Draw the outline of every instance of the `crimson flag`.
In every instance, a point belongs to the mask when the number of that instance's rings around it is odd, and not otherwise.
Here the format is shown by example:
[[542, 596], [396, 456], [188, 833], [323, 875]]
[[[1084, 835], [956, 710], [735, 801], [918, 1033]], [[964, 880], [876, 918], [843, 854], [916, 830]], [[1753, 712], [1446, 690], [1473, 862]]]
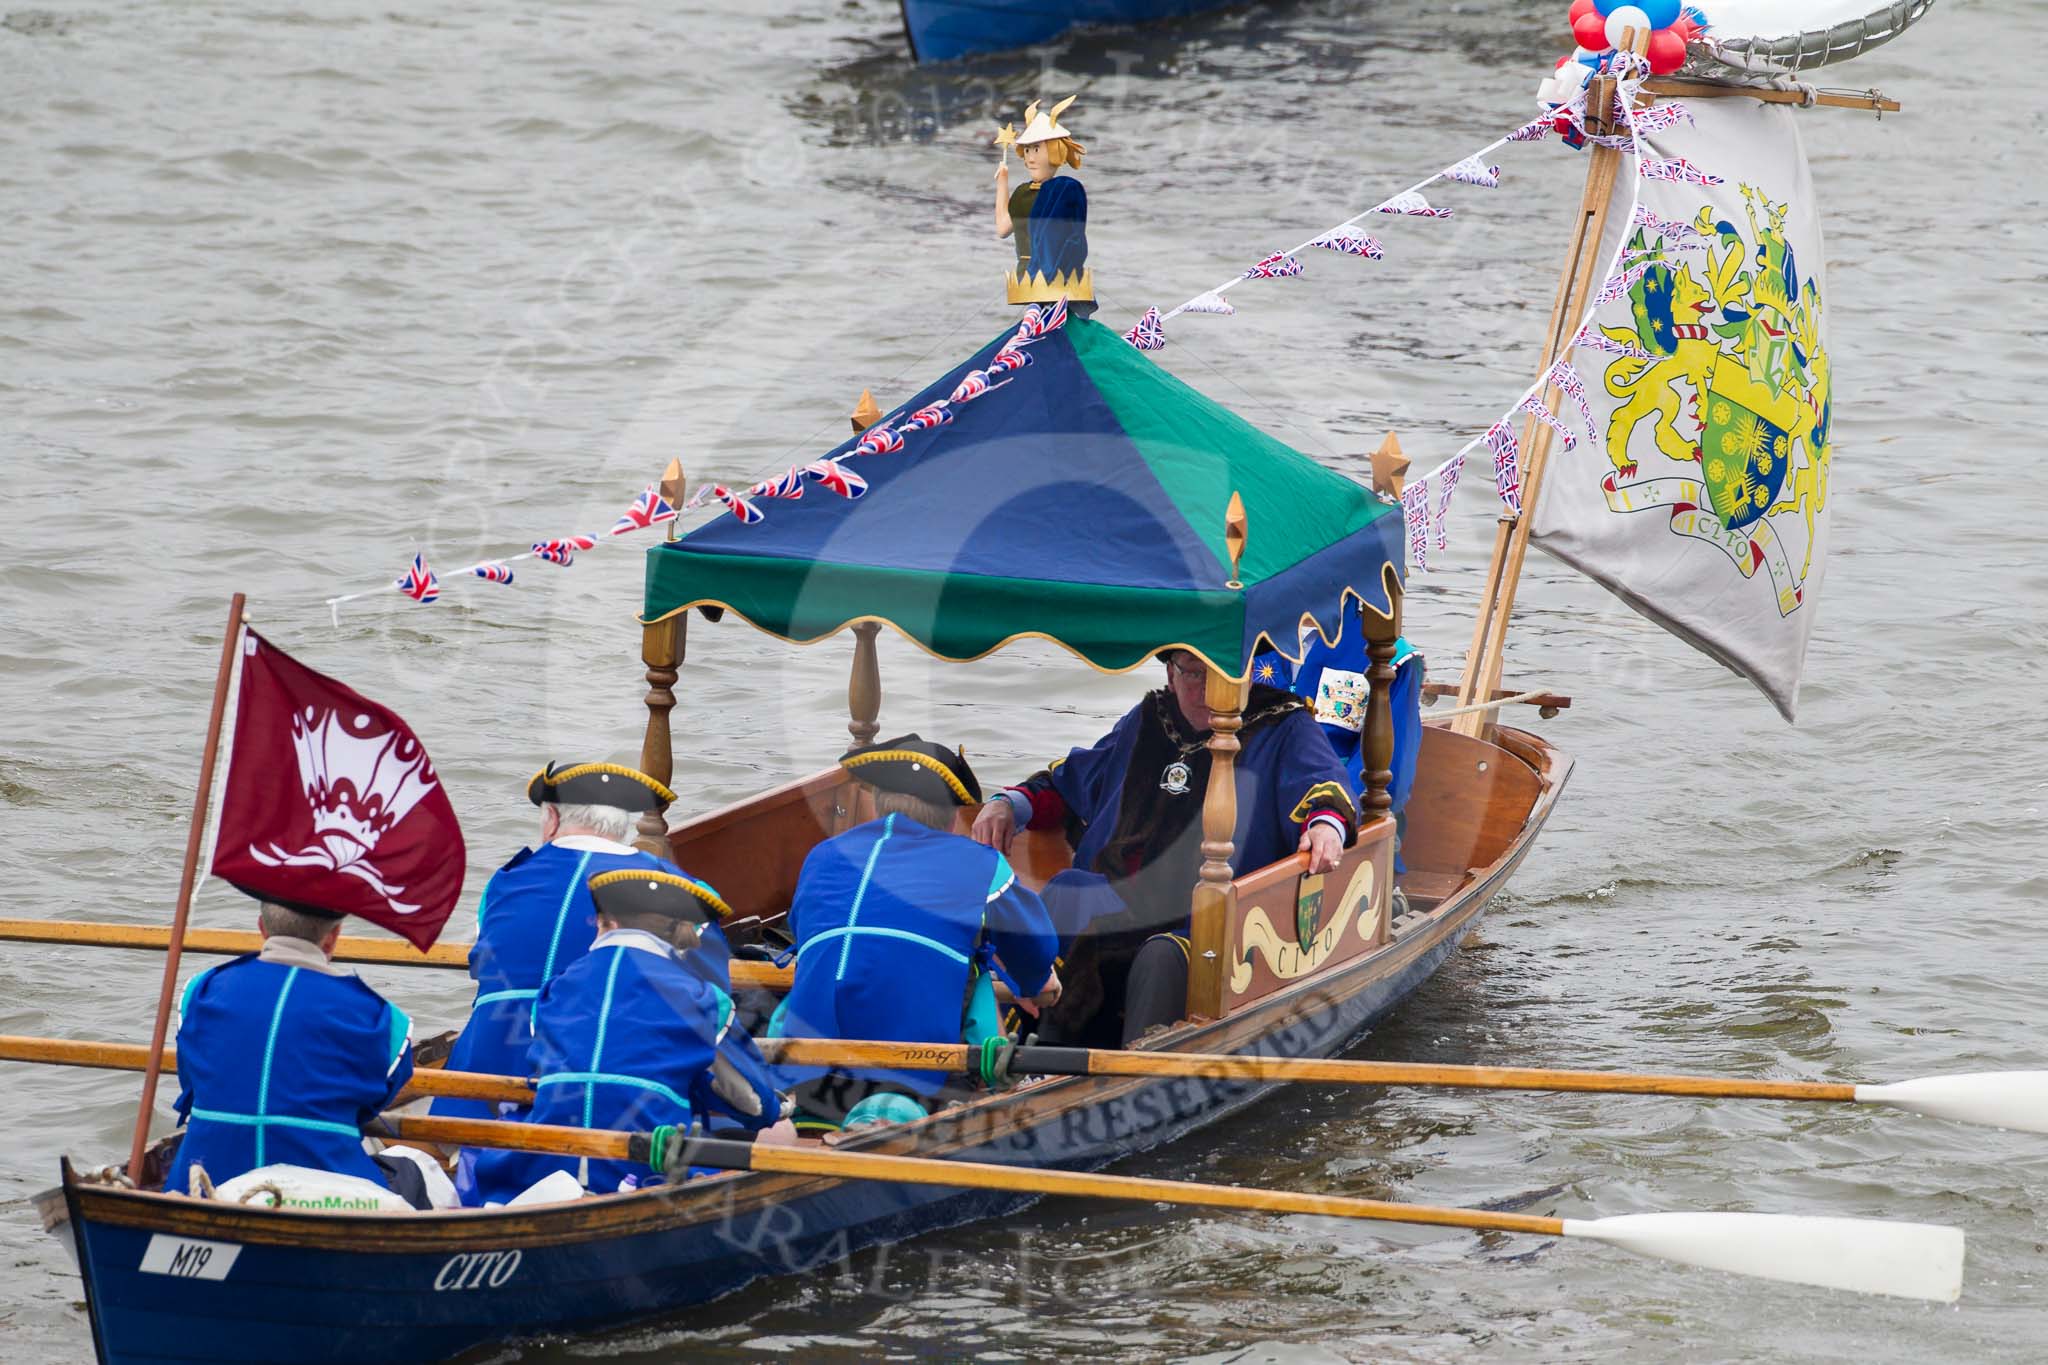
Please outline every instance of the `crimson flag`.
[[434, 942], [460, 896], [467, 858], [456, 816], [420, 740], [397, 714], [296, 661], [251, 630], [245, 632], [233, 746], [211, 872], [259, 898], [354, 915], [390, 929], [423, 950]]

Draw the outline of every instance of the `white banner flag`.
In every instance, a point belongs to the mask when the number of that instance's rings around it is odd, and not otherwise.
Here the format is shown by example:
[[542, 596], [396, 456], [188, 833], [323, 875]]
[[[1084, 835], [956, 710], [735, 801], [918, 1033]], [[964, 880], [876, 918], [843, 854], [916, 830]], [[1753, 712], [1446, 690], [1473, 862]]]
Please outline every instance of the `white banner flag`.
[[[1638, 611], [1755, 683], [1791, 720], [1824, 566], [1831, 402], [1822, 235], [1809, 171], [1791, 107], [1731, 99], [1694, 102], [1691, 118], [1645, 137], [1647, 164], [1659, 173], [1641, 184], [1643, 212], [1629, 222], [1630, 185], [1618, 185], [1603, 260], [1626, 233], [1630, 268], [1649, 267], [1599, 312], [1573, 359], [1591, 396], [1598, 441], [1553, 457], [1532, 528], [1537, 545], [1604, 585]], [[1676, 222], [1692, 232], [1661, 231]]]

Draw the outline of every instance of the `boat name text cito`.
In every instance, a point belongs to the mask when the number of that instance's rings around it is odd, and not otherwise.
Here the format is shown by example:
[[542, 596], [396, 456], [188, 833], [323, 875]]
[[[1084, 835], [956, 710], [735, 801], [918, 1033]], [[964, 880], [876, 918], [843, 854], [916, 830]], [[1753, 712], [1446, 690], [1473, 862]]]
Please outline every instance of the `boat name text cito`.
[[520, 1249], [489, 1251], [456, 1254], [444, 1263], [434, 1280], [433, 1287], [435, 1291], [470, 1290], [484, 1287], [497, 1288], [505, 1284], [517, 1270], [523, 1257]]
[[[1233, 994], [1244, 994], [1254, 981], [1254, 961], [1262, 956], [1271, 975], [1284, 983], [1304, 976], [1333, 957], [1354, 915], [1360, 915], [1360, 941], [1371, 944], [1375, 926], [1375, 860], [1369, 857], [1359, 863], [1343, 894], [1335, 913], [1319, 924], [1295, 925], [1296, 932], [1283, 940], [1263, 907], [1254, 907], [1244, 918], [1229, 985]], [[1315, 919], [1321, 919], [1320, 895], [1314, 907]]]
[[218, 1281], [225, 1279], [242, 1249], [239, 1245], [201, 1239], [181, 1238], [153, 1233], [141, 1259], [140, 1272]]

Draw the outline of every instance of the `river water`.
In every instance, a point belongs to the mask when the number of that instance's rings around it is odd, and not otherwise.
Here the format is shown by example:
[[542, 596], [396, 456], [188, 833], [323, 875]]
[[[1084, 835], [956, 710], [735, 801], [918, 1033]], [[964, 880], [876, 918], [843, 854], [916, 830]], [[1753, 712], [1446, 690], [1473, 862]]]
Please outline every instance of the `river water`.
[[[546, 759], [638, 753], [637, 555], [619, 548], [414, 607], [390, 594], [330, 618], [320, 599], [394, 578], [417, 547], [449, 566], [608, 521], [673, 454], [697, 477], [750, 478], [829, 444], [863, 385], [889, 405], [1005, 324], [996, 284], [1009, 249], [988, 239], [989, 129], [1035, 95], [1077, 92], [1104, 318], [1122, 326], [1412, 182], [1523, 119], [1565, 6], [1357, 0], [1271, 5], [934, 71], [905, 65], [892, 2], [645, 5], [107, 3], [11, 11], [0, 28], [0, 499], [0, 864], [16, 915], [164, 923], [173, 897], [225, 597], [239, 587], [276, 641], [402, 711], [426, 737], [466, 826], [474, 892], [534, 825], [519, 784]], [[2048, 734], [2040, 658], [2048, 643], [2047, 496], [2024, 470], [2046, 333], [2025, 299], [2043, 286], [2043, 10], [2025, 0], [1944, 1], [1918, 31], [1833, 78], [1901, 96], [1902, 117], [1815, 110], [1803, 120], [1826, 213], [1838, 412], [1831, 565], [1796, 729], [1739, 682], [1539, 555], [1526, 582], [1507, 681], [1576, 698], [1546, 730], [1579, 764], [1547, 835], [1473, 941], [1361, 1048], [1359, 1056], [1862, 1080], [2036, 1065], [2048, 989]], [[2048, 1354], [2041, 1224], [2048, 1140], [1873, 1113], [1650, 1099], [1296, 1091], [1125, 1170], [1460, 1205], [1504, 1199], [1571, 1216], [1716, 1207], [1959, 1223], [1972, 1237], [1964, 1301], [1952, 1310], [1739, 1280], [1583, 1248], [1321, 1221], [1060, 1204], [749, 1291], [685, 1322], [485, 1353], [498, 1360], [1102, 1356], [1139, 1360], [2038, 1360]], [[1311, 279], [1262, 287], [1235, 319], [1183, 318], [1163, 364], [1348, 472], [1388, 426], [1429, 464], [1525, 382], [1582, 163], [1555, 144], [1509, 150], [1503, 189], [1460, 192], [1458, 219], [1393, 224], [1387, 262], [1320, 261]], [[677, 719], [682, 808], [699, 811], [828, 762], [842, 743], [845, 640], [797, 652], [738, 625], [694, 622]], [[0, 1107], [0, 1359], [78, 1360], [91, 1354], [76, 1276], [24, 1203], [66, 1152], [95, 1161], [126, 1147], [133, 1078], [10, 1066]], [[964, 742], [987, 778], [1007, 779], [1100, 730], [1145, 684], [1085, 672], [1045, 645], [953, 667], [884, 641], [885, 725]], [[146, 1038], [158, 964], [149, 956], [0, 945], [0, 1032]], [[1411, 589], [1408, 634], [1455, 678], [1494, 513], [1478, 485], [1456, 507], [1453, 552]], [[371, 974], [428, 1029], [461, 1019], [465, 980], [420, 970]], [[196, 923], [243, 926], [249, 907], [218, 884], [202, 892]]]

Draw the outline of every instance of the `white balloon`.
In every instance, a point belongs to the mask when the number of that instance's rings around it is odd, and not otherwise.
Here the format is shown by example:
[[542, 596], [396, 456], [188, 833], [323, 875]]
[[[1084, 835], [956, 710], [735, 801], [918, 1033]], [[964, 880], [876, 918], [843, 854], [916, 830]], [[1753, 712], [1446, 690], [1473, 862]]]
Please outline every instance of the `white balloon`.
[[1605, 33], [1610, 45], [1618, 49], [1622, 46], [1624, 29], [1634, 28], [1639, 37], [1646, 36], [1651, 30], [1650, 18], [1645, 11], [1635, 5], [1622, 5], [1609, 12], [1606, 20]]

